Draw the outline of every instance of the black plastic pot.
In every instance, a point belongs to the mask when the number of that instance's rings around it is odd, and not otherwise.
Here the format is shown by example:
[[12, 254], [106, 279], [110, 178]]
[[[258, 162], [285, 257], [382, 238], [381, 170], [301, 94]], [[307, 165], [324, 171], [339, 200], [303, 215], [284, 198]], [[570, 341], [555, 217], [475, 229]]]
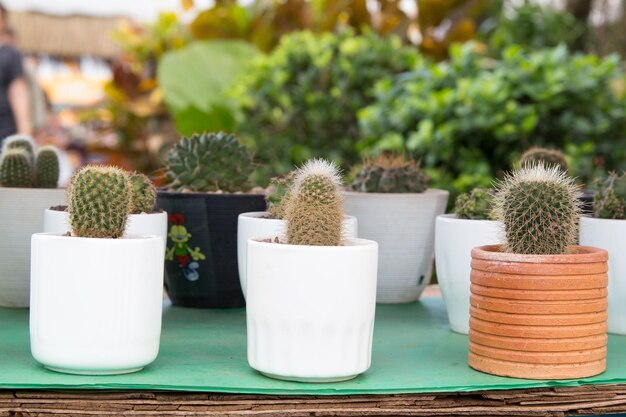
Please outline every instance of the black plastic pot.
[[204, 308], [225, 308], [244, 307], [245, 303], [239, 280], [237, 258], [237, 229], [238, 215], [245, 212], [264, 211], [266, 207], [264, 196], [257, 194], [229, 194], [185, 193], [158, 191], [157, 208], [168, 212], [168, 237], [165, 267], [165, 281], [166, 289], [173, 304], [178, 306]]

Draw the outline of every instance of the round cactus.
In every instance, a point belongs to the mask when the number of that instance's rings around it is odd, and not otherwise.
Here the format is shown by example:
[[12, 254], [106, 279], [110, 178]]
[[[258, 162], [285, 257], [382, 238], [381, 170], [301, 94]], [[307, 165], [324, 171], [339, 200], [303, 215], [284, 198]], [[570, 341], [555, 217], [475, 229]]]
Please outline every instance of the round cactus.
[[402, 155], [381, 154], [374, 159], [366, 160], [356, 174], [352, 186], [353, 190], [361, 192], [392, 193], [420, 193], [425, 191], [428, 186], [428, 179], [426, 175], [422, 170], [419, 162], [411, 159], [407, 159]]
[[60, 170], [57, 149], [53, 146], [44, 146], [40, 148], [37, 154], [35, 162], [35, 183], [38, 188], [57, 188]]
[[581, 211], [579, 198], [580, 192], [575, 182], [556, 166], [545, 167], [541, 162], [536, 165], [526, 165], [506, 177], [498, 186], [497, 194], [494, 198], [494, 211], [496, 219], [504, 224], [506, 240], [506, 250], [513, 253], [528, 254], [562, 254], [567, 252], [570, 247], [576, 244], [578, 236], [578, 224]]
[[321, 159], [309, 161], [297, 171], [291, 189], [285, 216], [287, 227], [287, 239], [289, 244], [298, 245], [321, 246], [338, 246], [342, 244], [343, 210], [343, 202], [340, 194], [341, 178], [337, 168], [334, 164]]
[[524, 152], [520, 158], [519, 162], [519, 166], [522, 167], [529, 164], [535, 164], [539, 162], [543, 162], [545, 166], [558, 166], [563, 172], [567, 172], [569, 168], [565, 155], [560, 150], [537, 147], [533, 147]]
[[216, 134], [212, 133], [207, 133], [190, 137], [183, 137], [171, 150], [168, 156], [168, 170], [166, 176], [171, 181], [170, 188], [176, 191], [211, 192], [221, 191], [228, 192], [247, 191], [250, 187], [249, 179], [254, 170], [252, 156], [246, 147], [240, 144], [236, 136], [221, 132]]
[[133, 189], [132, 199], [133, 213], [152, 213], [155, 204], [156, 196], [156, 190], [151, 180], [145, 175], [141, 173], [135, 172], [130, 175], [130, 179]]
[[272, 178], [269, 187], [269, 191], [266, 197], [267, 210], [270, 216], [275, 219], [284, 219], [286, 214], [286, 209], [291, 195], [290, 192], [295, 176], [296, 172], [293, 171], [284, 176]]
[[32, 187], [33, 178], [32, 173], [32, 168], [30, 156], [26, 150], [22, 148], [11, 148], [3, 151], [0, 161], [0, 186], [7, 187], [19, 187], [28, 188]]
[[118, 238], [123, 236], [129, 214], [132, 208], [132, 185], [126, 171], [113, 167], [87, 166], [78, 171], [72, 179], [69, 189], [68, 208], [72, 230], [75, 236], [93, 238]]
[[11, 149], [22, 149], [26, 151], [29, 157], [31, 164], [33, 163], [35, 152], [35, 143], [33, 139], [28, 135], [16, 134], [6, 137], [3, 142], [2, 152]]
[[475, 188], [469, 193], [460, 194], [455, 201], [455, 205], [454, 212], [459, 219], [482, 220], [493, 220], [493, 200], [494, 194], [493, 190], [487, 189]]
[[594, 196], [593, 209], [593, 215], [598, 218], [615, 219], [626, 219], [626, 174], [618, 175], [614, 172], [609, 174], [605, 181], [600, 180], [596, 181], [596, 191]]

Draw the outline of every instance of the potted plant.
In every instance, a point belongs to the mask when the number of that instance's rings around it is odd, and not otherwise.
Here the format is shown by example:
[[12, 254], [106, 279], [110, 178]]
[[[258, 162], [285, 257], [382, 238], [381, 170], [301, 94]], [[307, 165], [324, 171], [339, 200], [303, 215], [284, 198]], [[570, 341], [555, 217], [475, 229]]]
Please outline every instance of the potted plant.
[[469, 193], [462, 194], [457, 197], [453, 214], [445, 214], [437, 216], [435, 235], [435, 247], [437, 278], [447, 309], [450, 326], [453, 331], [464, 334], [468, 334], [469, 330], [471, 251], [474, 247], [490, 244], [496, 244], [501, 242], [501, 224], [493, 219], [492, 208], [493, 190], [476, 188]]
[[609, 262], [608, 329], [610, 333], [626, 335], [626, 220], [626, 174], [610, 173], [604, 181], [597, 180], [597, 189], [594, 200], [594, 208], [592, 216], [580, 217], [580, 244], [600, 247], [607, 250], [609, 254]]
[[32, 281], [30, 322], [31, 350], [34, 358], [49, 369], [66, 373], [87, 374], [116, 374], [138, 371], [153, 361], [158, 354], [161, 325], [164, 253], [162, 238], [157, 236], [124, 235], [127, 220], [132, 207], [132, 185], [126, 173], [118, 168], [89, 166], [83, 168], [73, 177], [68, 194], [71, 234], [55, 233], [39, 233], [32, 236]]
[[56, 148], [46, 145], [37, 151], [33, 141], [29, 136], [16, 135], [5, 138], [0, 156], [0, 237], [0, 254], [0, 307], [29, 307], [30, 265], [30, 238], [32, 234], [43, 231], [42, 214], [43, 210], [51, 205], [62, 204], [64, 200], [64, 190], [56, 188], [59, 175], [59, 164]]
[[378, 278], [377, 301], [381, 303], [403, 303], [416, 301], [431, 278], [434, 255], [435, 216], [445, 213], [449, 192], [442, 190], [428, 188], [428, 179], [422, 171], [418, 162], [400, 155], [382, 154], [375, 158], [366, 160], [358, 171], [352, 184], [352, 191], [345, 192], [345, 210], [358, 219], [360, 237], [378, 242], [380, 252]]
[[469, 348], [469, 365], [479, 371], [502, 376], [533, 379], [576, 379], [596, 375], [603, 372], [606, 366], [607, 320], [607, 251], [593, 247], [576, 246], [580, 213], [579, 191], [573, 180], [555, 166], [546, 167], [539, 165], [526, 165], [505, 178], [499, 185], [494, 201], [495, 217], [504, 224], [505, 244], [476, 247], [472, 250], [471, 297]]
[[183, 137], [170, 151], [167, 158], [167, 178], [170, 182], [166, 190], [159, 190], [157, 194], [157, 207], [169, 213], [169, 240], [166, 253], [166, 288], [174, 305], [189, 307], [214, 308], [241, 307], [245, 305], [238, 274], [237, 255], [237, 221], [239, 214], [246, 212], [264, 211], [266, 207], [263, 192], [252, 192], [250, 177], [254, 170], [253, 158], [247, 148], [240, 144], [236, 136], [221, 132]]
[[291, 188], [286, 214], [286, 237], [272, 236], [248, 240], [247, 326], [248, 338], [248, 359], [250, 366], [268, 376], [280, 379], [313, 382], [330, 382], [350, 379], [366, 371], [370, 367], [376, 296], [377, 242], [361, 239], [343, 239], [344, 212], [340, 190], [340, 177], [335, 166], [323, 160], [314, 160], [306, 163], [298, 172]]

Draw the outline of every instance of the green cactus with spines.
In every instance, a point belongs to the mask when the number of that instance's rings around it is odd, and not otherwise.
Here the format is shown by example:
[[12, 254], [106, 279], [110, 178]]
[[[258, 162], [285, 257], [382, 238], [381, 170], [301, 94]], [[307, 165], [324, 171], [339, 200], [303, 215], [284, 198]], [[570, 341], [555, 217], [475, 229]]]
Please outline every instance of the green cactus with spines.
[[325, 160], [319, 159], [309, 161], [297, 171], [291, 189], [285, 216], [287, 227], [287, 240], [289, 244], [298, 245], [321, 246], [338, 246], [342, 245], [344, 211], [342, 198], [340, 193], [341, 177], [336, 165]]
[[130, 180], [133, 187], [133, 196], [132, 205], [134, 214], [145, 213], [152, 213], [154, 208], [156, 197], [156, 190], [151, 180], [145, 175], [139, 172], [130, 173]]
[[35, 153], [35, 148], [36, 148], [34, 140], [28, 135], [16, 134], [6, 137], [3, 142], [2, 151], [3, 152], [10, 149], [21, 149], [25, 150], [28, 154], [32, 166], [34, 161]]
[[460, 194], [455, 201], [455, 205], [454, 212], [459, 219], [480, 220], [494, 220], [493, 207], [493, 203], [494, 191], [490, 189], [476, 188], [467, 193]]
[[35, 183], [38, 188], [57, 188], [60, 172], [60, 168], [57, 150], [54, 146], [48, 145], [40, 148], [35, 159]]
[[387, 193], [423, 193], [428, 187], [428, 178], [421, 168], [420, 162], [412, 159], [407, 159], [404, 155], [383, 153], [372, 159], [365, 160], [356, 174], [352, 184], [352, 190], [360, 192]]
[[79, 170], [72, 178], [68, 193], [68, 208], [71, 226], [74, 236], [92, 238], [118, 238], [123, 236], [126, 226], [128, 217], [132, 210], [132, 184], [127, 172], [115, 167], [97, 166], [86, 166]]
[[169, 187], [175, 191], [208, 192], [233, 192], [246, 191], [251, 188], [250, 177], [255, 169], [252, 156], [247, 148], [241, 144], [234, 134], [218, 133], [205, 133], [182, 138], [170, 151], [167, 159], [168, 169], [166, 176], [170, 182]]
[[506, 176], [498, 185], [494, 201], [494, 210], [495, 218], [504, 224], [506, 240], [505, 248], [508, 252], [524, 254], [566, 254], [569, 248], [577, 243], [578, 235], [578, 224], [581, 211], [579, 198], [580, 192], [574, 180], [556, 166], [545, 166], [541, 163], [526, 165]]
[[618, 175], [612, 171], [605, 180], [597, 179], [595, 182], [596, 191], [594, 195], [593, 208], [593, 215], [598, 218], [613, 219], [626, 219], [626, 174]]
[[267, 210], [271, 218], [278, 219], [285, 219], [286, 211], [291, 194], [290, 191], [297, 171], [293, 171], [284, 176], [272, 178], [269, 185], [269, 190], [266, 196], [266, 200]]
[[33, 178], [32, 173], [32, 166], [30, 156], [26, 150], [22, 148], [13, 148], [4, 150], [0, 158], [0, 186], [6, 187], [27, 188], [32, 187]]
[[561, 150], [538, 147], [534, 147], [525, 151], [521, 156], [519, 162], [519, 167], [522, 167], [528, 164], [535, 164], [539, 162], [543, 162], [545, 166], [558, 166], [563, 172], [567, 172], [570, 169], [564, 154]]

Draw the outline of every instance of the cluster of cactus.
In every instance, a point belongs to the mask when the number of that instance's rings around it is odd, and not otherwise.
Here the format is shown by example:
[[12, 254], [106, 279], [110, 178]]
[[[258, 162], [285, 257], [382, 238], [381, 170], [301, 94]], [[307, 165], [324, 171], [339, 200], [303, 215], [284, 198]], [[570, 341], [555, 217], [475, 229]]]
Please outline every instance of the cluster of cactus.
[[494, 220], [493, 206], [494, 191], [490, 189], [476, 188], [471, 191], [472, 192], [460, 194], [455, 201], [455, 205], [454, 212], [459, 219], [482, 220]]
[[366, 160], [358, 170], [352, 183], [352, 190], [360, 192], [385, 193], [420, 193], [425, 191], [428, 187], [428, 178], [421, 168], [420, 162], [412, 159], [408, 159], [403, 155], [383, 153], [372, 159]]
[[0, 154], [0, 186], [6, 187], [39, 188], [56, 188], [58, 183], [60, 169], [57, 149], [50, 145], [41, 147], [36, 153], [34, 142], [29, 136], [23, 135], [14, 135], [6, 138], [3, 144], [2, 151]]
[[289, 199], [291, 194], [290, 193], [296, 173], [294, 170], [288, 174], [284, 176], [272, 178], [269, 185], [266, 200], [267, 210], [271, 218], [278, 219], [284, 219], [286, 214], [286, 210], [288, 206]]
[[506, 250], [513, 253], [526, 254], [565, 254], [570, 247], [576, 244], [578, 236], [578, 223], [581, 212], [579, 199], [580, 193], [575, 181], [555, 165], [547, 166], [540, 162], [532, 165], [525, 165], [507, 176], [498, 185], [498, 189], [494, 199], [494, 210], [495, 218], [504, 224], [506, 241]]
[[246, 147], [241, 144], [235, 135], [221, 132], [217, 133], [205, 133], [182, 138], [170, 151], [167, 159], [168, 169], [166, 176], [170, 182], [169, 187], [175, 191], [206, 192], [232, 192], [245, 191], [250, 188], [250, 177], [254, 170], [252, 155]]
[[289, 244], [298, 245], [321, 246], [338, 246], [342, 244], [344, 211], [340, 190], [342, 181], [341, 176], [335, 164], [320, 159], [309, 161], [302, 166], [295, 174], [290, 191], [290, 196], [287, 203], [285, 218], [287, 226], [287, 240]]
[[564, 154], [560, 150], [538, 147], [534, 147], [525, 151], [520, 158], [519, 165], [521, 167], [528, 165], [536, 164], [540, 162], [543, 162], [545, 166], [557, 166], [561, 171], [566, 172], [570, 169]]
[[136, 214], [143, 213], [151, 213], [154, 208], [156, 197], [156, 190], [151, 180], [146, 175], [136, 172], [129, 174], [132, 187], [132, 213]]
[[605, 181], [599, 180], [596, 181], [596, 191], [594, 195], [593, 210], [593, 217], [609, 219], [626, 219], [626, 174], [618, 175], [614, 172], [609, 174]]

